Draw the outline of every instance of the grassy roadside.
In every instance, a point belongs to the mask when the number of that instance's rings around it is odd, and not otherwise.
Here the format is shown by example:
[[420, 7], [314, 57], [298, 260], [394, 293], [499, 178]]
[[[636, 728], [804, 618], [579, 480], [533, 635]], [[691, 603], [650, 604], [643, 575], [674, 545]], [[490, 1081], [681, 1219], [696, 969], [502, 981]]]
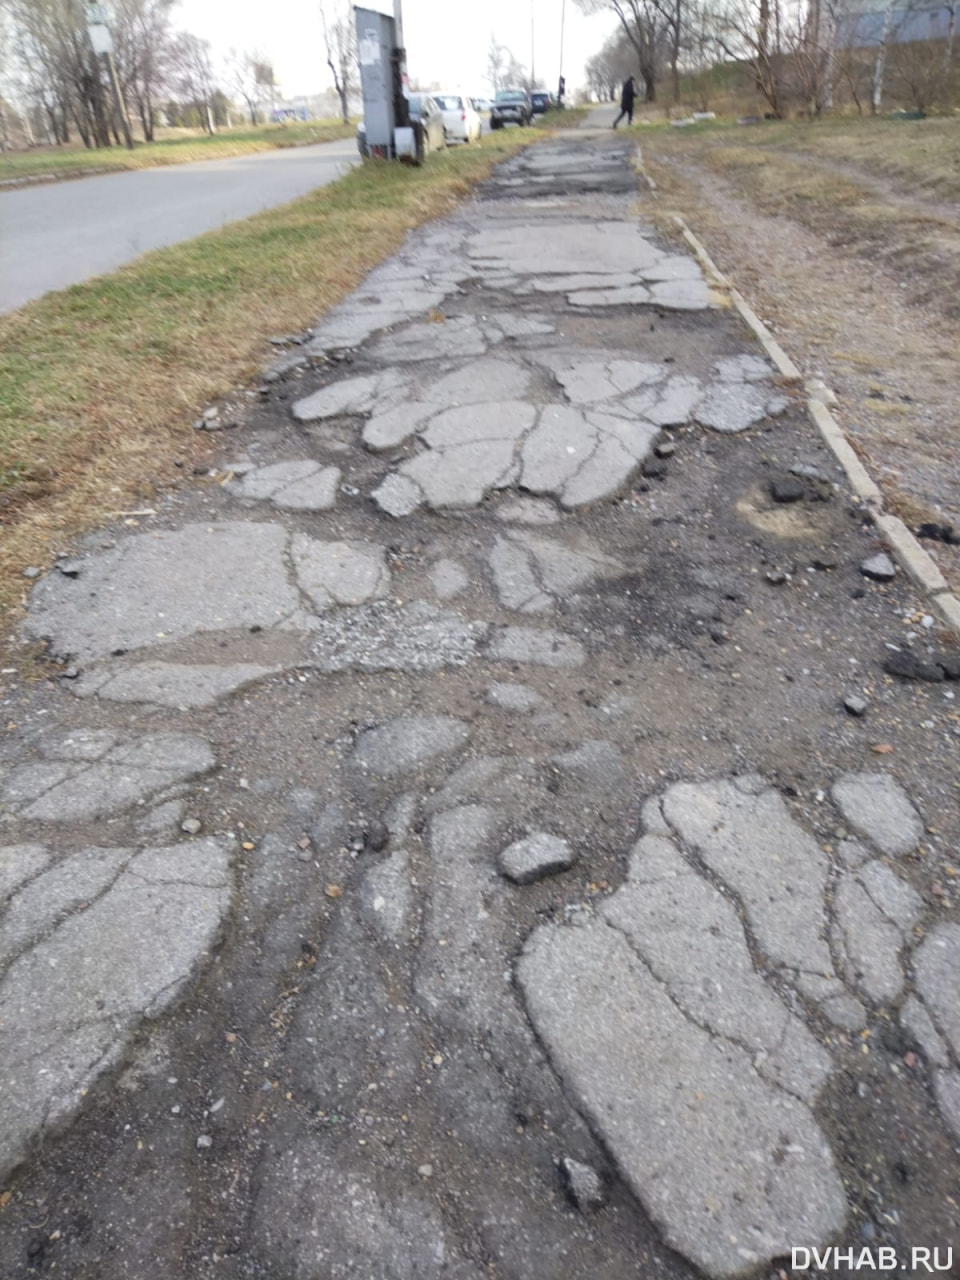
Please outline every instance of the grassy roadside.
[[455, 148], [432, 156], [422, 169], [373, 162], [354, 169], [340, 181], [294, 203], [179, 246], [157, 251], [114, 274], [50, 295], [0, 320], [0, 619], [12, 620], [26, 598], [25, 566], [43, 565], [71, 536], [143, 503], [204, 459], [217, 441], [192, 429], [191, 423], [205, 403], [247, 383], [269, 358], [269, 336], [307, 326], [349, 292], [375, 264], [398, 249], [409, 229], [447, 213], [502, 159], [530, 142], [529, 132], [508, 130], [484, 138], [479, 146]]
[[331, 120], [224, 130], [214, 135], [183, 136], [149, 143], [138, 143], [132, 152], [122, 147], [88, 150], [79, 145], [22, 152], [6, 152], [0, 155], [0, 179], [34, 179], [42, 175], [79, 175], [88, 170], [109, 170], [124, 171], [223, 158], [275, 149], [309, 145], [353, 136], [354, 126]]

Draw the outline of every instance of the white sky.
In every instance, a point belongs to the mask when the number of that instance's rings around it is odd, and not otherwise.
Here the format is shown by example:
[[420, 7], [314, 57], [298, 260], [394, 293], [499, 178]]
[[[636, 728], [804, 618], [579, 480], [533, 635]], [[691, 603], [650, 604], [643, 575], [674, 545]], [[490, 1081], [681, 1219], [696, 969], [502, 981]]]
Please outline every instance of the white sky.
[[[560, 68], [560, 18], [565, 8], [563, 67], [569, 94], [584, 81], [583, 62], [598, 50], [617, 21], [612, 13], [585, 18], [574, 0], [403, 0], [403, 20], [410, 78], [427, 84], [461, 88], [476, 95], [489, 94], [486, 69], [491, 35], [508, 47], [525, 67], [529, 67], [532, 45], [536, 75], [555, 91]], [[173, 12], [173, 26], [209, 40], [217, 57], [234, 48], [243, 52], [260, 51], [271, 60], [285, 98], [316, 92], [332, 86], [325, 60], [317, 0], [181, 0]], [[392, 0], [366, 0], [365, 7], [393, 13]], [[349, 0], [328, 0], [330, 11]]]

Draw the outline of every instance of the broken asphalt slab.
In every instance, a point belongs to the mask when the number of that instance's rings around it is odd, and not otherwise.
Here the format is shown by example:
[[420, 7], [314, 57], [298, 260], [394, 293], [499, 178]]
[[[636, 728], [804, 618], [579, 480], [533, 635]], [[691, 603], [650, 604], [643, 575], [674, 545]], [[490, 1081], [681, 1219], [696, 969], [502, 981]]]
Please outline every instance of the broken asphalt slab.
[[[954, 1010], [959, 973], [953, 691], [883, 676], [885, 646], [923, 652], [922, 608], [901, 576], [866, 580], [859, 567], [879, 550], [872, 529], [792, 393], [690, 260], [643, 223], [628, 148], [618, 139], [570, 136], [527, 149], [454, 216], [421, 230], [324, 319], [251, 403], [210, 483], [174, 496], [148, 527], [97, 530], [33, 587], [24, 636], [47, 644], [50, 684], [4, 692], [8, 734], [0, 748], [0, 1078], [3, 1082], [1, 1274], [29, 1276], [41, 1260], [79, 1277], [415, 1276], [761, 1276], [795, 1245], [947, 1243], [958, 1231], [955, 1184], [960, 1126], [960, 1032]], [[789, 504], [775, 501], [772, 478], [817, 474]]]

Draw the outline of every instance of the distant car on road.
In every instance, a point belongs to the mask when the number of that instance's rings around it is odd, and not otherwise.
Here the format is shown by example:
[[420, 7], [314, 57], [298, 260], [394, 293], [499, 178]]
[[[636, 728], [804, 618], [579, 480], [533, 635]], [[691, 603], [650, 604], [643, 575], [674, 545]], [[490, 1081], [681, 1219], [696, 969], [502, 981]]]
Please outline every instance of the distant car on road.
[[482, 132], [481, 120], [470, 99], [457, 91], [441, 91], [433, 95], [443, 114], [446, 139], [448, 143], [452, 141], [470, 142], [479, 140]]
[[525, 126], [532, 122], [532, 109], [529, 97], [524, 89], [504, 89], [497, 92], [490, 114], [490, 129], [498, 129], [509, 123]]
[[[425, 157], [430, 151], [444, 149], [446, 145], [443, 113], [439, 105], [430, 95], [417, 93], [408, 96], [408, 108], [411, 122], [422, 125], [424, 142], [423, 153]], [[360, 155], [364, 158], [369, 158], [370, 153], [367, 141], [365, 122], [361, 121], [357, 128], [357, 145]]]
[[554, 106], [553, 96], [549, 92], [543, 91], [533, 91], [530, 95], [532, 114], [543, 114], [549, 110]]

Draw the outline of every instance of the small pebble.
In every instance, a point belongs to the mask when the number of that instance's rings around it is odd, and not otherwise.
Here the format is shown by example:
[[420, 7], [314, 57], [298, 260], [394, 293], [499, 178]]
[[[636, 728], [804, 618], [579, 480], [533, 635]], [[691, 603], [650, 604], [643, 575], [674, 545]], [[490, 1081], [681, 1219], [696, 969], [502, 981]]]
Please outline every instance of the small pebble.
[[181, 824], [181, 830], [188, 834], [194, 835], [199, 833], [202, 828], [201, 822], [197, 818], [191, 817], [187, 817]]
[[860, 717], [865, 713], [868, 704], [865, 700], [857, 695], [848, 695], [843, 700], [843, 706], [850, 714], [856, 717]]
[[23, 572], [23, 577], [30, 579], [34, 579], [40, 576], [42, 570], [35, 566], [28, 566]]
[[211, 1148], [213, 1144], [213, 1140], [211, 1136], [206, 1134], [202, 1134], [197, 1137], [196, 1143], [197, 1149], [203, 1150]]
[[417, 1172], [420, 1177], [424, 1179], [432, 1178], [434, 1170], [432, 1164], [426, 1163], [418, 1167]]

